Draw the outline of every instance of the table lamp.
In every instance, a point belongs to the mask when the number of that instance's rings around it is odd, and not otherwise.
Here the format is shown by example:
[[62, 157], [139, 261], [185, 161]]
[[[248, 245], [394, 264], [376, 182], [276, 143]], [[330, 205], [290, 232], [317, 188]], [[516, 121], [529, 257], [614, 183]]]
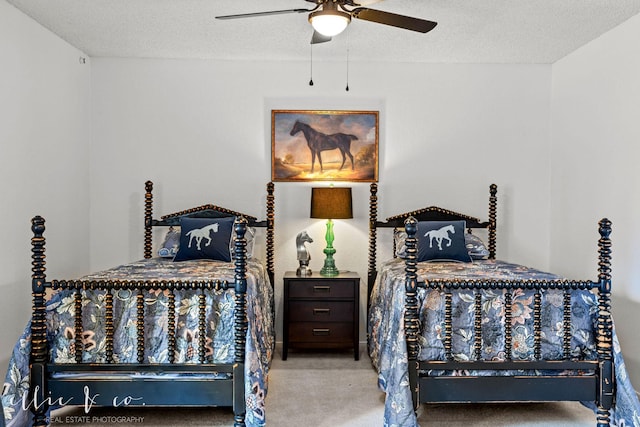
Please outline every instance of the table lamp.
[[337, 276], [339, 272], [335, 265], [333, 257], [336, 251], [333, 247], [334, 236], [332, 219], [348, 219], [353, 218], [352, 209], [352, 199], [351, 188], [339, 187], [324, 187], [322, 188], [312, 188], [310, 218], [316, 218], [327, 219], [325, 239], [326, 239], [326, 247], [323, 252], [327, 255], [322, 268], [319, 273], [324, 276]]

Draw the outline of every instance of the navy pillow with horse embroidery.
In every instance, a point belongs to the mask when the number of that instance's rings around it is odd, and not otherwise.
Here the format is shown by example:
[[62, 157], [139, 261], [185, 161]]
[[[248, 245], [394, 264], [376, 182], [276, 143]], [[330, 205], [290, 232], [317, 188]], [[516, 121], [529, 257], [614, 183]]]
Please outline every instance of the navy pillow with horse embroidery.
[[230, 241], [232, 236], [235, 217], [213, 218], [185, 218], [180, 219], [181, 232], [179, 249], [173, 261], [184, 261], [196, 259], [209, 259], [231, 262]]
[[423, 221], [417, 223], [417, 233], [416, 235], [418, 244], [417, 251], [417, 261], [447, 261], [472, 262], [465, 243], [465, 235], [466, 221]]

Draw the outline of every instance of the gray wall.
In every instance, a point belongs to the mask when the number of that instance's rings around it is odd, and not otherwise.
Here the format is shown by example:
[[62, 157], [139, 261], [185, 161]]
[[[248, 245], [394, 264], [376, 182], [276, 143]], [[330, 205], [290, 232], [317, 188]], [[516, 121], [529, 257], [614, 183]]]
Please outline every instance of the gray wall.
[[43, 215], [47, 222], [47, 260], [51, 275], [73, 277], [87, 270], [89, 263], [89, 152], [91, 138], [90, 129], [90, 65], [80, 63], [81, 53], [50, 33], [4, 1], [0, 1], [0, 160], [0, 219], [3, 225], [3, 243], [0, 247], [0, 291], [3, 295], [0, 299], [0, 370], [4, 376], [11, 349], [30, 318], [31, 296], [30, 219], [35, 215]]
[[614, 310], [614, 319], [627, 365], [634, 375], [636, 387], [640, 384], [640, 358], [637, 349], [638, 338], [637, 325], [640, 320], [640, 262], [639, 226], [640, 208], [640, 176], [637, 163], [640, 156], [640, 78], [640, 52], [637, 48], [637, 42], [640, 38], [640, 16], [636, 16], [564, 58], [553, 65], [552, 103], [551, 228], [551, 269], [571, 277], [587, 273], [596, 278], [594, 245], [598, 237], [594, 222], [603, 217], [607, 217], [613, 222], [613, 293], [618, 299], [618, 310]]

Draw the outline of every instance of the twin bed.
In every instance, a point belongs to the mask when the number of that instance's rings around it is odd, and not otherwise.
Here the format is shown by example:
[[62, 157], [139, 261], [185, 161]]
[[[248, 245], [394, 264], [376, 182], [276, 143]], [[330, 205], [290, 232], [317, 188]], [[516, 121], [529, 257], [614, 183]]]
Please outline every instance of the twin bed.
[[[614, 330], [610, 304], [611, 280], [611, 223], [605, 218], [599, 224], [597, 280], [569, 280], [531, 268], [496, 260], [497, 186], [491, 185], [488, 221], [436, 207], [430, 207], [398, 215], [383, 221], [377, 219], [377, 185], [372, 183], [370, 203], [368, 342], [371, 359], [378, 372], [379, 386], [386, 393], [384, 426], [417, 426], [416, 411], [421, 403], [580, 401], [594, 410], [597, 426], [640, 426], [640, 403], [628, 379]], [[394, 259], [384, 262], [377, 271], [377, 233], [380, 228], [394, 229]], [[487, 245], [477, 235], [486, 235]]]
[[[235, 426], [265, 426], [265, 397], [267, 389], [267, 374], [275, 344], [273, 282], [274, 205], [273, 183], [267, 185], [267, 219], [261, 222], [249, 215], [213, 205], [201, 206], [153, 219], [153, 184], [149, 181], [145, 184], [144, 259], [75, 280], [49, 280], [45, 273], [45, 220], [39, 216], [32, 219], [32, 279], [33, 311], [30, 324], [14, 349], [3, 391], [4, 414], [9, 426], [48, 426], [51, 408], [70, 405], [83, 406], [87, 415], [93, 406], [227, 406], [233, 408]], [[266, 266], [251, 255], [255, 227], [266, 228]], [[160, 253], [168, 258], [153, 256], [154, 227], [168, 231]]]

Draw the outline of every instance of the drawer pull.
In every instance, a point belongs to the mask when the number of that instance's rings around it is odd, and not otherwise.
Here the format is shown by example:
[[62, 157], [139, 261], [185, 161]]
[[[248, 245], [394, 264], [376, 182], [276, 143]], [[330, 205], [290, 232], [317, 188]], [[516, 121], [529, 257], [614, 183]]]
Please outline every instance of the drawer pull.
[[323, 286], [319, 285], [315, 285], [313, 289], [314, 289], [314, 292], [330, 292], [330, 286], [326, 286], [326, 285]]
[[316, 315], [326, 315], [330, 314], [330, 309], [328, 308], [314, 308], [313, 310], [313, 314]]
[[316, 336], [326, 336], [330, 335], [330, 329], [326, 328], [314, 328], [313, 331], [313, 335]]

